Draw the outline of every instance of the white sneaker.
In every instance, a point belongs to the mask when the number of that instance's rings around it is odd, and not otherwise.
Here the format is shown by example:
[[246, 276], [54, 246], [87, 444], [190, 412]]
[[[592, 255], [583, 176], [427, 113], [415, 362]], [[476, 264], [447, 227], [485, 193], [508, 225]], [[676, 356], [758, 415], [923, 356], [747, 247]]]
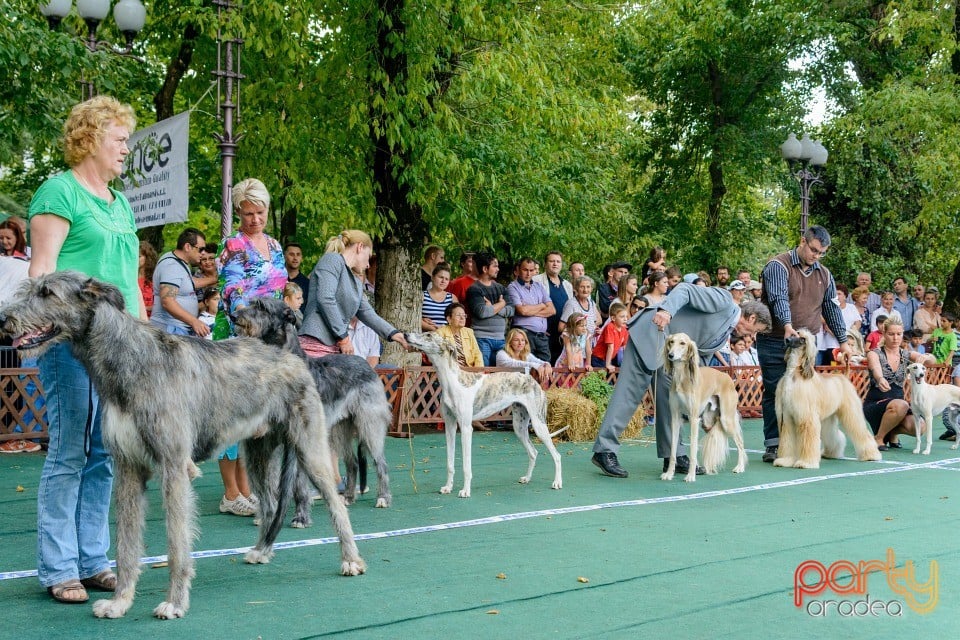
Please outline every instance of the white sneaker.
[[228, 513], [240, 516], [254, 516], [256, 512], [256, 508], [241, 494], [237, 496], [238, 497], [230, 502], [224, 494], [219, 506], [220, 513]]
[[41, 445], [28, 440], [10, 440], [1, 444], [0, 445], [0, 453], [33, 453], [41, 450]]
[[245, 498], [254, 508], [259, 508], [260, 502], [256, 495], [251, 493], [250, 496]]

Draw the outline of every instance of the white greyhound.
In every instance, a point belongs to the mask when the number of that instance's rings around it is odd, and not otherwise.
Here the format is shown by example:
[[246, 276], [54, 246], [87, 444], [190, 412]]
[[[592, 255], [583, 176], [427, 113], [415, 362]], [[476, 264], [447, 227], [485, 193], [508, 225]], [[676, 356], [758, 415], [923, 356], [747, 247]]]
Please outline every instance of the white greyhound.
[[[915, 362], [908, 365], [908, 372], [911, 377], [911, 408], [915, 418], [920, 417], [924, 420], [926, 432], [926, 447], [922, 453], [929, 456], [932, 448], [933, 416], [940, 413], [949, 406], [960, 404], [960, 387], [949, 384], [929, 385], [925, 379], [926, 368], [922, 363]], [[916, 447], [912, 453], [917, 454], [921, 452], [922, 442], [922, 436], [918, 433]], [[950, 448], [957, 449], [960, 440]]]
[[461, 432], [463, 459], [464, 484], [458, 495], [462, 498], [470, 498], [472, 477], [472, 420], [486, 418], [512, 406], [514, 431], [529, 455], [529, 464], [526, 474], [520, 477], [519, 482], [525, 484], [530, 481], [538, 453], [530, 440], [529, 425], [545, 446], [555, 462], [555, 476], [551, 487], [555, 489], [562, 489], [561, 458], [554, 445], [546, 423], [546, 395], [538, 383], [528, 373], [512, 372], [477, 373], [463, 371], [457, 364], [454, 347], [434, 332], [406, 334], [408, 344], [426, 354], [435, 367], [441, 388], [441, 411], [444, 419], [447, 450], [447, 482], [439, 491], [445, 495], [452, 491], [455, 472], [455, 441], [458, 424]]

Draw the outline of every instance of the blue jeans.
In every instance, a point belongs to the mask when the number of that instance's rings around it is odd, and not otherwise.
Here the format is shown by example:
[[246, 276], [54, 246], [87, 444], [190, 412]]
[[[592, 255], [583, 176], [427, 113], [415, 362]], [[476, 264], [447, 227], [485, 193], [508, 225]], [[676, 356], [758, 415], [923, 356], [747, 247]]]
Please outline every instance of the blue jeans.
[[505, 345], [505, 339], [482, 338], [478, 337], [477, 342], [486, 367], [492, 367], [496, 366], [496, 354], [503, 349]]
[[[58, 343], [39, 358], [39, 377], [45, 391], [49, 432], [49, 450], [42, 470], [38, 491], [38, 576], [42, 586], [51, 586], [72, 579], [85, 579], [110, 567], [106, 554], [110, 544], [109, 525], [109, 508], [113, 479], [112, 458], [103, 446], [99, 399], [82, 364], [75, 358], [68, 343]], [[88, 418], [90, 423], [90, 433], [87, 439]]]
[[[23, 422], [28, 425], [31, 421], [35, 421], [33, 431], [41, 431], [43, 426], [28, 406], [24, 413]], [[29, 397], [34, 395], [36, 391], [36, 386], [32, 379], [28, 379], [25, 385], [25, 394]], [[33, 368], [37, 366], [37, 362], [36, 358], [22, 358], [20, 366], [24, 368]], [[41, 395], [35, 399], [35, 406], [38, 411], [44, 407], [45, 401], [44, 396]], [[19, 424], [14, 429], [15, 432], [23, 432]]]
[[762, 408], [763, 417], [764, 447], [779, 445], [779, 429], [775, 409], [775, 397], [778, 384], [786, 371], [785, 356], [786, 351], [783, 338], [773, 338], [758, 333], [756, 341], [759, 365], [761, 369], [763, 385]]
[[164, 324], [157, 322], [152, 322], [152, 325], [164, 331], [165, 333], [175, 335], [188, 336], [195, 335], [190, 328], [186, 328], [171, 324]]

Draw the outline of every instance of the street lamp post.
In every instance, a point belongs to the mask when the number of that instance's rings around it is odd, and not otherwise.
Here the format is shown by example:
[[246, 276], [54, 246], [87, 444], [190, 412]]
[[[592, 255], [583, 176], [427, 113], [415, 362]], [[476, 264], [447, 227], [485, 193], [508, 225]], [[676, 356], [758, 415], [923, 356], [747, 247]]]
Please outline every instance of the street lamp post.
[[[213, 72], [218, 84], [218, 102], [220, 106], [218, 117], [224, 124], [223, 134], [214, 134], [221, 152], [221, 238], [225, 240], [232, 232], [232, 207], [233, 161], [236, 155], [237, 145], [243, 135], [233, 135], [234, 114], [240, 122], [239, 101], [239, 81], [245, 77], [240, 71], [240, 53], [243, 43], [242, 39], [225, 37], [221, 29], [218, 29], [217, 37], [218, 57], [217, 69]], [[218, 19], [221, 26], [228, 21], [230, 13], [238, 6], [230, 0], [213, 0], [218, 12]]]
[[804, 134], [801, 140], [797, 140], [796, 136], [791, 133], [788, 138], [780, 147], [783, 159], [787, 162], [791, 172], [800, 185], [801, 211], [801, 235], [805, 233], [808, 226], [810, 191], [813, 185], [822, 184], [821, 171], [828, 158], [828, 150], [818, 141], [811, 140], [808, 134]]
[[[125, 46], [120, 50], [109, 42], [97, 39], [96, 33], [99, 26], [106, 18], [110, 11], [111, 0], [76, 0], [77, 13], [85, 21], [88, 31], [87, 36], [81, 39], [90, 53], [102, 50], [123, 57], [137, 58], [132, 53], [133, 40], [144, 25], [146, 12], [141, 0], [119, 0], [113, 7], [114, 19], [125, 39]], [[40, 11], [46, 18], [51, 29], [56, 30], [72, 8], [73, 0], [50, 0], [41, 6]], [[97, 93], [92, 79], [82, 78], [81, 83], [83, 101], [91, 98]]]

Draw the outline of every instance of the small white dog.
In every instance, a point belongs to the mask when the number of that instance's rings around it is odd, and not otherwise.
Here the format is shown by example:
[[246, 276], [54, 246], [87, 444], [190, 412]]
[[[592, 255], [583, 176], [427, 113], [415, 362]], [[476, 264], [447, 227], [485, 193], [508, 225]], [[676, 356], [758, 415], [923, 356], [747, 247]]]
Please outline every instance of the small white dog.
[[458, 495], [462, 498], [470, 498], [472, 479], [472, 420], [486, 418], [512, 406], [513, 429], [528, 454], [529, 464], [526, 474], [518, 480], [524, 485], [530, 481], [538, 453], [530, 440], [529, 431], [530, 425], [546, 447], [555, 462], [555, 476], [551, 487], [555, 489], [562, 489], [561, 458], [552, 441], [552, 437], [546, 424], [546, 395], [535, 379], [527, 373], [513, 372], [476, 373], [464, 371], [457, 364], [454, 347], [434, 332], [405, 334], [408, 344], [426, 354], [434, 365], [441, 388], [441, 411], [444, 419], [447, 450], [447, 482], [439, 491], [443, 494], [451, 493], [453, 487], [455, 471], [455, 441], [458, 424], [461, 432], [463, 455], [464, 484]]
[[738, 452], [738, 462], [732, 472], [739, 473], [744, 472], [747, 462], [737, 407], [739, 400], [734, 381], [726, 374], [707, 367], [700, 367], [697, 345], [686, 333], [674, 333], [667, 338], [665, 347], [664, 370], [672, 379], [670, 401], [672, 435], [671, 452], [667, 470], [661, 476], [661, 480], [673, 480], [676, 464], [676, 454], [683, 414], [688, 415], [690, 424], [689, 470], [684, 479], [688, 482], [695, 482], [698, 452], [698, 440], [701, 418], [705, 433], [703, 452], [703, 465], [707, 474], [715, 474], [724, 462], [728, 451], [727, 436], [732, 437]]
[[[914, 362], [907, 367], [911, 380], [911, 408], [915, 418], [923, 418], [926, 432], [926, 447], [923, 451], [923, 455], [930, 455], [932, 447], [933, 416], [940, 413], [949, 406], [960, 404], [960, 387], [949, 384], [929, 385], [925, 381], [926, 368], [922, 363]], [[922, 445], [922, 435], [918, 434], [916, 447], [912, 453], [920, 454]], [[960, 440], [950, 448], [957, 449]]]

